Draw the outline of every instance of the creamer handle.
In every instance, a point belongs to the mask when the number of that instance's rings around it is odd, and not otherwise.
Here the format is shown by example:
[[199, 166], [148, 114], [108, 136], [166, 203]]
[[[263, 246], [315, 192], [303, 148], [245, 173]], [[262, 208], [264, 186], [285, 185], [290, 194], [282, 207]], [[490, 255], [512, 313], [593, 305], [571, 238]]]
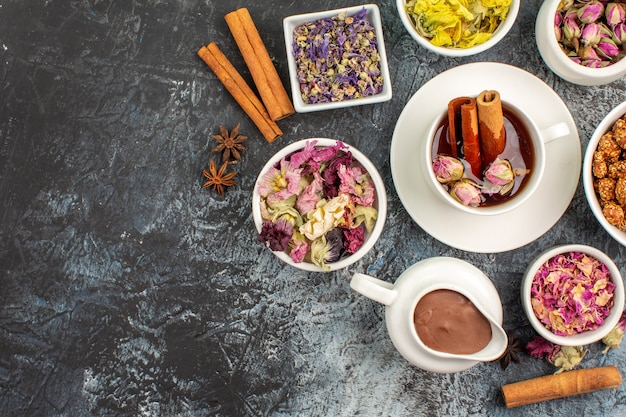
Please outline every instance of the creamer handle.
[[354, 273], [350, 283], [351, 288], [357, 292], [371, 299], [387, 306], [392, 304], [397, 295], [397, 291], [393, 289], [393, 284], [378, 279], [362, 273]]

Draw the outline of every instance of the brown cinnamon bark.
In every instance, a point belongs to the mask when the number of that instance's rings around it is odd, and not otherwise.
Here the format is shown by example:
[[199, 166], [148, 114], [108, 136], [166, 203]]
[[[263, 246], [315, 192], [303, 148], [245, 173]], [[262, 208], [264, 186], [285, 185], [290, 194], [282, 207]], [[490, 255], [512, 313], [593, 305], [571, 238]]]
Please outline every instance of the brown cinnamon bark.
[[253, 121], [268, 142], [272, 142], [282, 136], [282, 132], [275, 122], [271, 119], [263, 104], [248, 85], [235, 68], [221, 51], [215, 43], [211, 42], [208, 46], [203, 46], [198, 50], [197, 54], [211, 69], [229, 92], [246, 113]]
[[462, 151], [463, 157], [469, 164], [474, 175], [480, 178], [482, 174], [481, 149], [479, 139], [478, 117], [476, 99], [469, 97], [459, 97], [450, 101], [448, 105], [448, 113], [449, 133], [453, 156], [458, 157], [461, 153], [458, 148], [458, 144], [462, 143], [463, 148]]
[[295, 110], [265, 46], [247, 8], [241, 8], [226, 15], [225, 20], [240, 50], [263, 102], [272, 120], [279, 120], [293, 114]]
[[507, 408], [511, 408], [534, 403], [611, 388], [618, 388], [622, 381], [621, 374], [615, 366], [605, 366], [605, 367], [568, 371], [558, 374], [545, 376], [502, 386], [501, 389]]
[[479, 127], [482, 161], [484, 167], [492, 162], [504, 151], [506, 144], [506, 134], [504, 126], [504, 119], [501, 100], [498, 92], [494, 90], [490, 90], [481, 92], [476, 99], [478, 111]]

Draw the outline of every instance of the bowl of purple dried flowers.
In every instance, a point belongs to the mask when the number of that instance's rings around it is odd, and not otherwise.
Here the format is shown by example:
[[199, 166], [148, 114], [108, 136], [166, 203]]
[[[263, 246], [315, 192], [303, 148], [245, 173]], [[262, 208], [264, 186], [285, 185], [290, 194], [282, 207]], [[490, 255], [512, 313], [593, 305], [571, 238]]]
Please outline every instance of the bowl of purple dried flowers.
[[593, 247], [577, 244], [570, 244], [555, 247], [547, 250], [534, 259], [527, 269], [521, 284], [521, 296], [523, 309], [531, 325], [540, 336], [553, 343], [563, 346], [581, 346], [597, 342], [607, 335], [618, 324], [624, 308], [624, 286], [620, 270], [608, 255]]
[[387, 207], [386, 191], [382, 178], [370, 160], [358, 150], [338, 140], [323, 138], [316, 138], [298, 141], [287, 146], [272, 157], [261, 170], [254, 187], [252, 202], [253, 217], [258, 234], [258, 240], [284, 262], [300, 269], [317, 272], [326, 272], [344, 268], [360, 260], [374, 245], [380, 236], [385, 222]]
[[615, 81], [626, 74], [626, 3], [622, 0], [545, 0], [537, 15], [535, 27], [537, 47], [546, 65], [558, 76], [572, 83], [589, 86], [606, 84]]
[[298, 15], [286, 17], [283, 21], [284, 34], [293, 103], [296, 111], [302, 113], [384, 102], [392, 99], [392, 89], [386, 54], [379, 8], [374, 3], [365, 5]]

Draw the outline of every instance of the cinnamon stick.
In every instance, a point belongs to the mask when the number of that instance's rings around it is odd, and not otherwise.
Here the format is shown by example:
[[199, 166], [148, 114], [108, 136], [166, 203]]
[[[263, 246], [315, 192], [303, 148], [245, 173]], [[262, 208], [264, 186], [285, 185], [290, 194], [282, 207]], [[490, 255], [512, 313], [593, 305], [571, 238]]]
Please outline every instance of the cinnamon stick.
[[450, 101], [448, 105], [448, 114], [450, 143], [452, 147], [452, 152], [455, 157], [460, 153], [458, 149], [458, 143], [462, 143], [463, 149], [462, 153], [464, 158], [470, 165], [473, 174], [480, 178], [482, 173], [481, 149], [479, 140], [478, 117], [476, 99], [469, 97], [459, 97]]
[[263, 104], [248, 85], [235, 68], [214, 42], [212, 42], [206, 46], [202, 46], [198, 51], [197, 54], [211, 69], [233, 97], [260, 130], [262, 134], [268, 142], [272, 142], [282, 136], [282, 132], [278, 126], [270, 117]]
[[225, 20], [240, 50], [263, 102], [272, 120], [279, 120], [293, 114], [295, 110], [265, 46], [247, 8], [241, 8], [226, 15]]
[[486, 166], [492, 162], [504, 151], [506, 144], [506, 134], [504, 126], [504, 119], [501, 100], [498, 92], [494, 90], [488, 90], [480, 93], [476, 99], [478, 111], [479, 126], [482, 160], [483, 165]]
[[591, 392], [603, 389], [618, 388], [622, 381], [619, 370], [614, 366], [604, 366], [606, 367], [575, 370], [541, 377], [501, 386], [501, 389], [507, 409], [524, 405]]

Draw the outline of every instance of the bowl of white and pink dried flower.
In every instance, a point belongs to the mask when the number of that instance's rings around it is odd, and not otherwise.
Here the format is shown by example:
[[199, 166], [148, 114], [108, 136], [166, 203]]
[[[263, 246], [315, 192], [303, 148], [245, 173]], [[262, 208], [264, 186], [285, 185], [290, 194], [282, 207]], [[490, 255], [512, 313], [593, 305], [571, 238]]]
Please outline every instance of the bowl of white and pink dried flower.
[[253, 217], [258, 234], [258, 240], [284, 262], [299, 269], [316, 272], [327, 272], [344, 268], [360, 260], [370, 251], [380, 236], [385, 222], [387, 207], [386, 191], [382, 178], [370, 160], [357, 149], [341, 141], [327, 138], [311, 138], [290, 144], [274, 155], [261, 170], [254, 187], [252, 202]]

